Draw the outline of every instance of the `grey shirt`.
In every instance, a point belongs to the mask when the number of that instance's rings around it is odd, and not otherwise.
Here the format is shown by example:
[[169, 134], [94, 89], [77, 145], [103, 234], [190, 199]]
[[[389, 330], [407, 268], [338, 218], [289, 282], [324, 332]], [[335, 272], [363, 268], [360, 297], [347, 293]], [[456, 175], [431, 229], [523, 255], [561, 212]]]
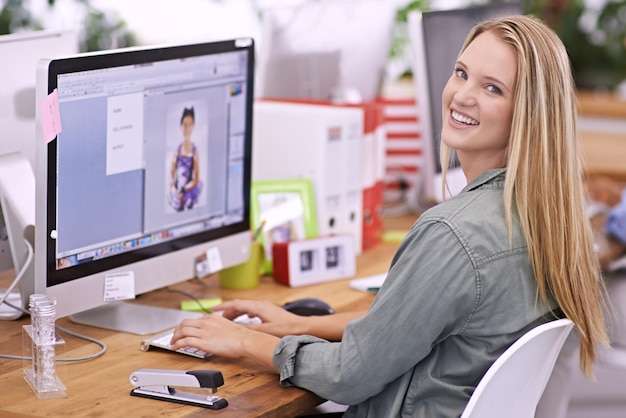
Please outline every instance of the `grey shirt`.
[[340, 342], [330, 342], [310, 336], [285, 336], [277, 346], [272, 359], [279, 372], [281, 384], [302, 387], [334, 402], [351, 405], [344, 417], [459, 417], [475, 387], [488, 368], [505, 349], [530, 328], [555, 318], [549, 313], [557, 306], [552, 299], [547, 307], [539, 300], [525, 242], [518, 223], [514, 222], [511, 242], [507, 234], [503, 203], [504, 169], [486, 171], [465, 187], [459, 195], [434, 207], [422, 214], [410, 230], [393, 259], [386, 279], [366, 315], [349, 323]]

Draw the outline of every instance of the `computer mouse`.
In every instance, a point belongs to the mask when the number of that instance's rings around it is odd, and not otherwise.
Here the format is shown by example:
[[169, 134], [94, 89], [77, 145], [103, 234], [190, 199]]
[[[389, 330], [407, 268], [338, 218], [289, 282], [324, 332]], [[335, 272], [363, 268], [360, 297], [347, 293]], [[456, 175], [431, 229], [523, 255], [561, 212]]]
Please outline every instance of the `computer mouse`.
[[332, 307], [322, 300], [315, 298], [301, 298], [287, 303], [283, 305], [283, 308], [288, 311], [297, 315], [304, 316], [316, 316], [332, 314], [335, 312]]

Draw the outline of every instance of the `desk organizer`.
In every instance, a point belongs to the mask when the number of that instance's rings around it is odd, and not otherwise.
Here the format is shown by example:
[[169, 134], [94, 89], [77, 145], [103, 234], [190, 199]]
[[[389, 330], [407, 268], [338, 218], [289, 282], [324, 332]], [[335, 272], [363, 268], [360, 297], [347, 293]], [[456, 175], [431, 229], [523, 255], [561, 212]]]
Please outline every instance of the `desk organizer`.
[[65, 341], [56, 333], [55, 322], [55, 300], [45, 295], [34, 294], [30, 298], [31, 325], [24, 325], [22, 329], [22, 336], [24, 360], [24, 378], [39, 399], [45, 399], [67, 397], [66, 388], [58, 374], [65, 374], [65, 368], [64, 363], [57, 362], [56, 357], [57, 352], [61, 352], [65, 347]]

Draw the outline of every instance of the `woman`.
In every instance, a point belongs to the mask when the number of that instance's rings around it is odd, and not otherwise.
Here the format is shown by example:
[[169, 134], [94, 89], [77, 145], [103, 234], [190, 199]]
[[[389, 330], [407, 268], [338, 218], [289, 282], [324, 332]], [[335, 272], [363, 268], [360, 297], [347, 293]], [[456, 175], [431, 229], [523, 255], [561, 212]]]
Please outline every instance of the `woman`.
[[564, 315], [574, 322], [580, 334], [580, 367], [590, 376], [597, 347], [607, 342], [602, 312], [602, 293], [599, 271], [584, 205], [581, 166], [577, 149], [575, 94], [566, 50], [554, 32], [533, 17], [515, 16], [490, 20], [477, 25], [468, 35], [443, 94], [442, 161], [447, 161], [451, 150], [455, 151], [469, 183], [460, 194], [423, 213], [408, 233], [394, 257], [385, 282], [367, 313], [342, 314], [315, 318], [295, 318], [264, 302], [234, 301], [218, 306], [228, 319], [243, 313], [263, 319], [263, 325], [242, 327], [216, 315], [197, 320], [185, 320], [175, 329], [173, 347], [193, 346], [225, 357], [248, 357], [279, 373], [281, 384], [303, 387], [338, 403], [352, 405], [344, 416], [372, 417], [393, 416], [446, 417], [459, 416], [483, 374], [502, 352], [530, 328]]
[[180, 123], [183, 140], [179, 145], [172, 159], [170, 173], [170, 204], [175, 210], [180, 211], [186, 209], [192, 209], [198, 200], [199, 190], [199, 161], [197, 149], [191, 139], [195, 123], [195, 116], [194, 107], [189, 108], [184, 108]]

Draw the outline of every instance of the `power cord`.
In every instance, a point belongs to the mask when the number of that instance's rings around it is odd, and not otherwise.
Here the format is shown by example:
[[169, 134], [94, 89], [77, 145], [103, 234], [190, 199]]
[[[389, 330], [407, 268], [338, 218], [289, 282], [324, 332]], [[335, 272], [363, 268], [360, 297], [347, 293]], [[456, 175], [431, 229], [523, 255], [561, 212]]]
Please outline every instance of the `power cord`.
[[173, 289], [169, 287], [168, 287], [164, 289], [169, 292], [182, 294], [184, 296], [192, 300], [197, 303], [200, 309], [204, 312], [211, 315], [212, 311], [210, 310], [205, 308], [202, 302], [197, 298], [190, 293], [187, 292], [182, 290], [177, 289]]
[[[24, 241], [27, 248], [27, 257], [26, 261], [14, 280], [1, 297], [0, 301], [0, 305], [4, 304], [26, 315], [30, 316], [30, 312], [22, 307], [12, 304], [7, 300], [8, 296], [19, 283], [32, 262], [33, 262], [33, 248], [26, 238]], [[55, 324], [56, 329], [75, 337], [95, 344], [101, 347], [101, 350], [96, 353], [82, 357], [68, 358], [59, 357], [55, 361], [64, 362], [73, 362], [90, 360], [101, 356], [106, 352], [107, 348], [106, 344], [96, 339], [75, 332]], [[23, 360], [32, 360], [32, 357], [24, 356], [19, 356], [0, 354], [0, 358], [6, 359]]]
[[21, 270], [20, 270], [11, 284], [4, 292], [0, 298], [0, 305], [7, 303], [6, 304], [14, 309], [20, 310], [6, 301], [13, 290], [19, 283], [22, 279], [33, 261], [33, 256], [34, 252], [32, 246], [28, 240], [24, 239], [25, 244], [27, 249], [27, 257], [25, 262]]
[[[70, 330], [57, 324], [55, 324], [56, 329], [75, 337], [95, 344], [101, 347], [101, 350], [93, 354], [74, 358], [60, 357], [56, 358], [56, 361], [63, 362], [74, 362], [91, 360], [101, 356], [107, 351], [107, 347], [105, 343], [94, 338], [83, 335]], [[32, 357], [0, 354], [0, 358], [19, 360], [32, 360]], [[19, 310], [25, 314], [30, 316], [30, 312], [27, 310], [7, 302], [6, 303], [13, 308]]]

